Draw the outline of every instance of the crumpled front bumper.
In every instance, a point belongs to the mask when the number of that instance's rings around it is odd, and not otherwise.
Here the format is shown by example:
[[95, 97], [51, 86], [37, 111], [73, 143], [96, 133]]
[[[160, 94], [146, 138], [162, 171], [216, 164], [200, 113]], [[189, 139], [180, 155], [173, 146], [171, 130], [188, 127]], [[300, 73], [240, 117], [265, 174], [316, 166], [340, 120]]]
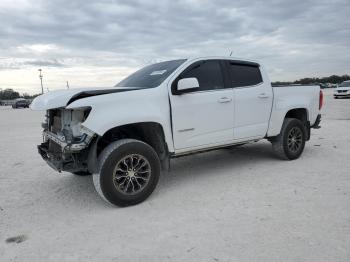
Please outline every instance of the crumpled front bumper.
[[51, 140], [53, 141], [61, 147], [63, 153], [64, 152], [74, 152], [79, 151], [87, 147], [91, 140], [94, 134], [93, 133], [89, 134], [85, 134], [77, 141], [69, 143], [64, 139], [66, 138], [57, 135], [49, 131], [44, 131], [43, 134], [46, 140]]
[[43, 159], [48, 165], [58, 172], [65, 171], [71, 172], [84, 171], [88, 168], [84, 165], [84, 161], [86, 156], [86, 150], [83, 149], [88, 148], [94, 136], [94, 133], [84, 133], [79, 139], [69, 143], [65, 139], [65, 138], [48, 131], [43, 132], [45, 142], [37, 146], [39, 153]]
[[39, 153], [45, 162], [52, 168], [56, 171], [61, 172], [63, 169], [63, 161], [57, 160], [55, 160], [49, 150], [49, 143], [47, 142], [45, 142], [37, 146], [38, 150]]

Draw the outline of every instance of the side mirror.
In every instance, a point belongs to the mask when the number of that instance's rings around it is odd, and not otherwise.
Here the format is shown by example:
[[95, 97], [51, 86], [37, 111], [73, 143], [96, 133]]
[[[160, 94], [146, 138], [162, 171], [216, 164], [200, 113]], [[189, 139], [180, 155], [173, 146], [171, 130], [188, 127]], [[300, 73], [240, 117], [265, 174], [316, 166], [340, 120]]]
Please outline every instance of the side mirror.
[[197, 79], [198, 78], [192, 77], [190, 78], [184, 78], [179, 80], [177, 84], [177, 91], [179, 94], [188, 92], [193, 91], [199, 88], [199, 83]]

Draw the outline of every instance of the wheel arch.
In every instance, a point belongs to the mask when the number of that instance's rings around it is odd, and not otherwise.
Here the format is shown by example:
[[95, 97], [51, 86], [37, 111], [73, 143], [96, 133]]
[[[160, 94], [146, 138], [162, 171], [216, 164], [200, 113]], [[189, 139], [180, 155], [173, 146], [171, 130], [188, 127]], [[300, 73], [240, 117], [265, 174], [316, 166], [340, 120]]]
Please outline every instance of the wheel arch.
[[283, 123], [286, 118], [295, 118], [307, 123], [310, 121], [310, 113], [308, 107], [304, 104], [302, 103], [298, 105], [292, 105], [286, 106], [280, 103], [273, 106], [268, 129], [267, 133], [267, 137], [273, 137], [278, 135], [281, 131]]
[[269, 138], [273, 138], [281, 133], [283, 123], [286, 118], [294, 118], [299, 120], [304, 124], [306, 132], [306, 140], [309, 140], [310, 136], [310, 129], [309, 112], [307, 108], [303, 107], [299, 107], [295, 108], [291, 108], [287, 109], [283, 115], [281, 115], [280, 121], [281, 121], [278, 127], [278, 129], [275, 128], [274, 132], [271, 132], [268, 136]]
[[156, 152], [162, 164], [162, 168], [168, 168], [168, 163], [169, 151], [165, 136], [164, 128], [160, 123], [151, 121], [149, 122], [138, 122], [126, 124], [118, 126], [111, 128], [104, 133], [99, 139], [97, 143], [96, 152], [97, 158], [104, 148], [105, 148], [111, 143], [118, 140], [127, 138], [139, 140], [151, 146]]
[[286, 112], [284, 119], [285, 118], [294, 118], [298, 119], [303, 122], [305, 122], [309, 121], [309, 113], [307, 108], [293, 108]]

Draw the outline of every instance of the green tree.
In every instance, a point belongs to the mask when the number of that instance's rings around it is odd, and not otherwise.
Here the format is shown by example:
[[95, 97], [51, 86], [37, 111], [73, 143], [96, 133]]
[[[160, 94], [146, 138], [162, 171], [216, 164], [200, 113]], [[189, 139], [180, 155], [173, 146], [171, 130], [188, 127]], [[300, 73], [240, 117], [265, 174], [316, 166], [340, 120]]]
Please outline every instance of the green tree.
[[286, 82], [282, 81], [272, 82], [273, 85], [281, 85], [296, 84], [300, 84], [304, 85], [311, 84], [327, 83], [338, 84], [342, 83], [343, 81], [350, 80], [350, 76], [348, 75], [344, 75], [340, 76], [336, 75], [332, 75], [328, 77], [317, 78], [319, 77], [305, 78], [304, 78], [291, 82]]
[[10, 100], [15, 99], [20, 97], [19, 93], [18, 92], [13, 90], [14, 89], [3, 89], [5, 90], [0, 90], [0, 99], [3, 100]]

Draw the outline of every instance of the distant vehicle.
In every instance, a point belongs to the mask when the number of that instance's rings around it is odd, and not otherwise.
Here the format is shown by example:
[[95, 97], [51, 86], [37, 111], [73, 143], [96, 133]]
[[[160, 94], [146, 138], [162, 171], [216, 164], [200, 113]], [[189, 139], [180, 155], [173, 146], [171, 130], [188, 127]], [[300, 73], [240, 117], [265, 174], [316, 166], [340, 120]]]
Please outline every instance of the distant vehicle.
[[327, 84], [323, 83], [319, 83], [320, 88], [323, 89], [328, 88]]
[[335, 88], [338, 86], [336, 84], [328, 83], [321, 83], [317, 84], [319, 85], [321, 89], [330, 88]]
[[342, 82], [334, 91], [334, 98], [336, 99], [342, 97], [350, 97], [350, 80]]
[[25, 99], [16, 99], [13, 105], [12, 104], [12, 108], [16, 109], [17, 108], [29, 108], [30, 102]]

